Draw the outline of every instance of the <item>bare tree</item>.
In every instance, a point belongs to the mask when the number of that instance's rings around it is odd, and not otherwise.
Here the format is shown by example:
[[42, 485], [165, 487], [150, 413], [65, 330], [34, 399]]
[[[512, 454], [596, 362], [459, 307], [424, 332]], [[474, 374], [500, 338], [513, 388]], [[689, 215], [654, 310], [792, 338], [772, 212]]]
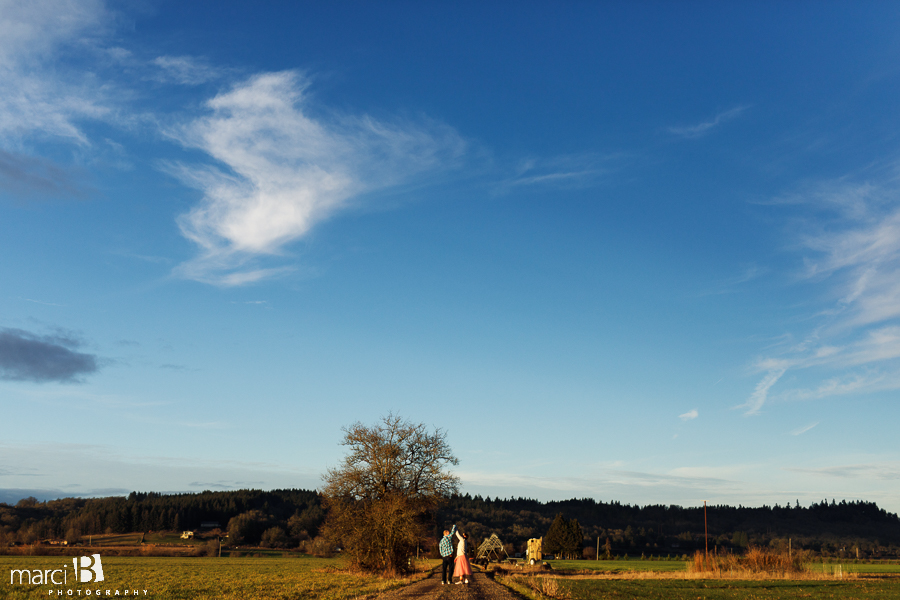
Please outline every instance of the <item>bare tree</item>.
[[325, 534], [341, 545], [355, 567], [370, 571], [397, 574], [407, 570], [409, 557], [414, 554], [417, 543], [426, 535], [426, 522], [442, 500], [459, 490], [459, 479], [447, 470], [449, 466], [458, 464], [447, 443], [445, 432], [440, 429], [430, 432], [424, 424], [413, 424], [391, 413], [377, 425], [369, 427], [358, 422], [345, 429], [343, 445], [349, 447], [349, 453], [338, 468], [328, 470], [324, 478], [326, 485], [323, 491], [328, 512], [325, 524]]

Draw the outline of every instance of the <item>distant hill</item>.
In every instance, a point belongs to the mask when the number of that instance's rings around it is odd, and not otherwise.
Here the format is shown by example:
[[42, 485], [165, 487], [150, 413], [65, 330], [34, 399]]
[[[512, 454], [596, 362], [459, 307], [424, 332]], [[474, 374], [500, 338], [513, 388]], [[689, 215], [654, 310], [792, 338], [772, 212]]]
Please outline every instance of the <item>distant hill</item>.
[[[651, 554], [689, 553], [704, 547], [704, 522], [703, 507], [685, 508], [674, 505], [630, 506], [616, 502], [606, 503], [589, 499], [543, 502], [527, 499], [493, 499], [467, 495], [454, 498], [438, 512], [435, 534], [447, 524], [456, 523], [480, 540], [495, 532], [505, 544], [512, 544], [519, 552], [529, 537], [541, 537], [549, 528], [556, 514], [578, 521], [585, 536], [585, 547], [595, 547], [599, 536], [602, 546], [609, 537], [614, 553]], [[861, 557], [900, 557], [900, 518], [869, 502], [823, 501], [807, 507], [795, 506], [751, 507], [708, 506], [707, 515], [711, 551], [717, 546], [727, 550], [738, 550], [749, 545], [777, 546], [791, 544], [793, 548], [802, 548], [829, 555], [855, 555], [858, 546]]]
[[[41, 502], [31, 497], [13, 504], [0, 502], [0, 546], [46, 539], [77, 538], [82, 535], [210, 528], [226, 530], [231, 522], [233, 538], [252, 545], [269, 539], [291, 547], [316, 536], [325, 514], [319, 494], [315, 491], [292, 489], [267, 491], [255, 490], [169, 494], [132, 492], [128, 497], [68, 498]], [[644, 507], [589, 499], [544, 502], [528, 499], [495, 499], [466, 495], [452, 497], [434, 516], [433, 543], [445, 526], [456, 523], [478, 541], [496, 533], [511, 552], [520, 551], [530, 537], [543, 537], [557, 513], [578, 521], [585, 537], [584, 548], [596, 548], [598, 537], [603, 546], [608, 538], [613, 554], [650, 555], [689, 553], [704, 546], [703, 508], [653, 505]], [[707, 514], [711, 548], [737, 552], [748, 545], [780, 546], [789, 544], [826, 555], [860, 557], [900, 557], [900, 518], [869, 502], [824, 501], [807, 507], [795, 506], [749, 507], [709, 506]]]

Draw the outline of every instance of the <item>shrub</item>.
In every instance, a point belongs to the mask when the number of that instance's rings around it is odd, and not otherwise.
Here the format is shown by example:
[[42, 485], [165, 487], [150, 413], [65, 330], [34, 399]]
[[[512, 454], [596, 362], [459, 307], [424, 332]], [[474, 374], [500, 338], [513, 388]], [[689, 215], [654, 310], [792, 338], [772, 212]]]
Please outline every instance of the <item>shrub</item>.
[[262, 547], [279, 548], [283, 548], [287, 546], [288, 538], [286, 534], [282, 528], [276, 526], [268, 529], [262, 534], [261, 543]]
[[693, 561], [688, 564], [688, 571], [698, 573], [705, 572], [756, 573], [781, 574], [801, 573], [806, 570], [805, 566], [808, 561], [808, 555], [802, 551], [794, 551], [793, 553], [774, 551], [752, 546], [744, 555], [731, 554], [722, 556], [710, 556], [706, 558], [702, 552], [697, 551], [694, 556]]
[[320, 536], [314, 539], [302, 542], [300, 548], [303, 553], [312, 555], [317, 557], [328, 558], [332, 557], [334, 554], [334, 547], [330, 540], [323, 536]]

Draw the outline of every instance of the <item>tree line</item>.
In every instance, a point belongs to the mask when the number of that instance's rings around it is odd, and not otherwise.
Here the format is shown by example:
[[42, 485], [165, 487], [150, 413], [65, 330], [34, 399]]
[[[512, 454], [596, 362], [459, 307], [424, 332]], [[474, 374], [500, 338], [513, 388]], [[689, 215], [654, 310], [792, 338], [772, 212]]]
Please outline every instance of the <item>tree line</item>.
[[320, 495], [315, 491], [289, 489], [268, 491], [254, 490], [171, 494], [132, 492], [128, 497], [70, 498], [41, 502], [32, 497], [21, 500], [14, 506], [0, 503], [0, 546], [19, 543], [28, 544], [47, 539], [66, 539], [72, 542], [86, 535], [174, 530], [198, 530], [205, 524], [209, 528], [229, 529], [238, 543], [259, 544], [268, 529], [281, 528], [286, 546], [290, 535], [298, 541], [316, 536], [325, 515]]
[[[704, 507], [683, 507], [675, 505], [629, 505], [614, 501], [608, 503], [588, 498], [545, 502], [525, 498], [497, 499], [466, 495], [452, 497], [438, 510], [434, 536], [445, 523], [458, 523], [480, 540], [495, 532], [510, 551], [523, 552], [528, 539], [548, 535], [557, 515], [576, 522], [582, 531], [584, 552], [593, 557], [599, 539], [602, 553], [640, 555], [681, 554], [704, 548]], [[782, 505], [751, 507], [719, 505], [706, 507], [710, 548], [738, 551], [751, 545], [771, 547], [790, 544], [828, 556], [856, 556], [857, 547], [861, 557], [900, 557], [900, 518], [871, 502], [823, 500], [804, 508], [797, 502]]]
[[[128, 497], [70, 498], [41, 502], [29, 497], [14, 505], [0, 504], [0, 546], [96, 534], [198, 529], [204, 524], [218, 524], [235, 544], [293, 547], [320, 535], [326, 512], [322, 495], [318, 491], [291, 489], [266, 491], [254, 490], [169, 494], [132, 492]], [[571, 555], [601, 546], [601, 554], [648, 554], [688, 553], [703, 547], [703, 508], [659, 505], [640, 506], [586, 499], [546, 502], [523, 498], [505, 499], [455, 494], [425, 516], [431, 524], [430, 533], [421, 542], [423, 550], [436, 543], [444, 526], [455, 522], [478, 543], [496, 532], [511, 554], [523, 551], [528, 538], [544, 537], [547, 552]], [[736, 552], [748, 546], [775, 546], [787, 543], [823, 554], [855, 556], [857, 547], [863, 557], [900, 557], [900, 518], [868, 501], [822, 501], [806, 507], [795, 504], [755, 507], [709, 506], [707, 512], [711, 546]], [[563, 551], [553, 546], [556, 517], [577, 525], [582, 538], [579, 551], [571, 544]]]

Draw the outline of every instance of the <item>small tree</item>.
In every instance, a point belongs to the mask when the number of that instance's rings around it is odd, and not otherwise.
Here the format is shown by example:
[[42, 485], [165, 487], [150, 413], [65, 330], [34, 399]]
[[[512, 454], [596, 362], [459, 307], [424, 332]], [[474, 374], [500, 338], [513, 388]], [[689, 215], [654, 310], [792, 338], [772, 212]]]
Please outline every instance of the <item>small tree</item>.
[[567, 532], [567, 522], [560, 512], [555, 517], [549, 529], [543, 537], [543, 551], [554, 555], [555, 556], [560, 555], [563, 551], [565, 544]]
[[570, 556], [578, 557], [582, 552], [584, 545], [584, 537], [583, 532], [577, 520], [573, 518], [568, 523], [565, 547], [565, 552]]
[[282, 528], [277, 526], [268, 529], [261, 535], [261, 544], [263, 547], [278, 548], [283, 548], [287, 546], [288, 538], [286, 534]]
[[80, 541], [81, 535], [80, 531], [73, 527], [70, 527], [66, 533], [65, 539], [68, 545], [73, 545]]
[[334, 542], [342, 546], [352, 565], [365, 570], [393, 575], [408, 570], [408, 558], [415, 553], [416, 545], [427, 535], [426, 520], [442, 500], [458, 491], [459, 480], [447, 470], [447, 466], [459, 464], [446, 441], [446, 435], [440, 428], [430, 433], [424, 424], [412, 424], [392, 414], [384, 418], [380, 424], [370, 427], [357, 423], [345, 429], [343, 444], [350, 450], [339, 468], [329, 469], [324, 477], [326, 484], [323, 493], [328, 511], [324, 531]]
[[559, 512], [543, 538], [543, 547], [545, 551], [557, 556], [570, 557], [579, 557], [582, 552], [584, 537], [581, 528], [576, 519], [567, 520]]
[[229, 543], [233, 545], [246, 545], [258, 543], [265, 526], [266, 516], [260, 511], [254, 510], [240, 514], [230, 519], [227, 527]]

